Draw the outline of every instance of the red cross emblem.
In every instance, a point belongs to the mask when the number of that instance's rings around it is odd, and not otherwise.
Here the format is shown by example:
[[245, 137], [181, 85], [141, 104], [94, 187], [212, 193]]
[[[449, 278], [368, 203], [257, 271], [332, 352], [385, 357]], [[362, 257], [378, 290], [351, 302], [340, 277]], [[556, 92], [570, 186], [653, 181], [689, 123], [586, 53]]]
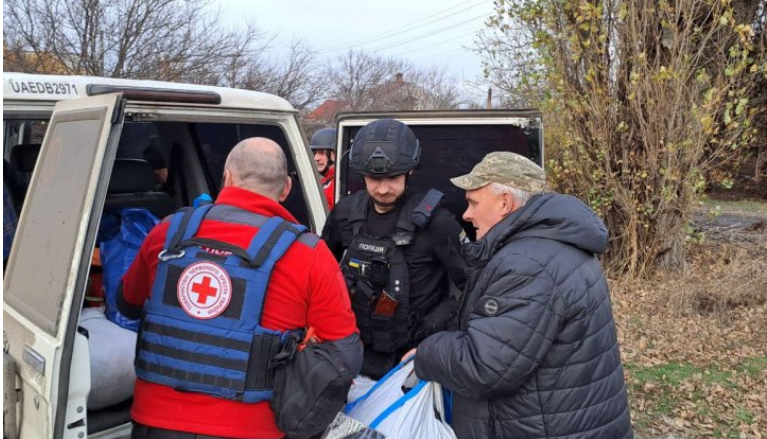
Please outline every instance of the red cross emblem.
[[194, 283], [192, 286], [192, 292], [197, 293], [198, 295], [196, 302], [201, 305], [206, 305], [208, 298], [217, 295], [218, 289], [211, 286], [212, 278], [208, 276], [204, 276], [202, 283]]
[[210, 262], [196, 262], [185, 269], [179, 278], [177, 285], [177, 296], [180, 307], [190, 316], [199, 319], [212, 319], [222, 314], [230, 303], [232, 292], [232, 282], [227, 272], [217, 264]]

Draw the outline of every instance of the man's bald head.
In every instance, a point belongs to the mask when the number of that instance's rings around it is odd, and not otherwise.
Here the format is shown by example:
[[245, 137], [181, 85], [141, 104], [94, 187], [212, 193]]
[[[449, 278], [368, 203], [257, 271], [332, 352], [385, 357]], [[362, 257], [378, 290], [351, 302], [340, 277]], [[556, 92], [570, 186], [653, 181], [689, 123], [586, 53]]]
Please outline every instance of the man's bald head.
[[282, 202], [289, 191], [289, 183], [286, 158], [282, 149], [276, 142], [266, 138], [255, 137], [242, 140], [232, 149], [227, 158], [225, 165], [225, 185], [230, 185], [242, 188]]

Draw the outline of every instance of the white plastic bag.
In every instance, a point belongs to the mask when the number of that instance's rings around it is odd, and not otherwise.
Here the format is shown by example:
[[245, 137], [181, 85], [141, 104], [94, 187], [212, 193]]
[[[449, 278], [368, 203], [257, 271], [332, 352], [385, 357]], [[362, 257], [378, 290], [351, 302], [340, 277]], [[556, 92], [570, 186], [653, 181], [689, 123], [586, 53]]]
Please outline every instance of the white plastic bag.
[[414, 368], [412, 359], [397, 366], [378, 382], [369, 392], [347, 407], [347, 415], [394, 439], [456, 439], [455, 433], [445, 421], [444, 406], [441, 386], [437, 383], [420, 381], [405, 394], [401, 387], [408, 382]]
[[348, 403], [352, 403], [367, 393], [378, 382], [368, 377], [362, 375], [358, 375], [358, 376], [354, 378], [352, 385], [348, 393], [347, 400]]
[[406, 394], [401, 390], [408, 377], [414, 371], [414, 364], [412, 360], [407, 362], [401, 363], [391, 370], [382, 378], [365, 394], [357, 399], [352, 403], [348, 404], [346, 408], [346, 414], [351, 417], [358, 420], [366, 425], [370, 425], [381, 413]]

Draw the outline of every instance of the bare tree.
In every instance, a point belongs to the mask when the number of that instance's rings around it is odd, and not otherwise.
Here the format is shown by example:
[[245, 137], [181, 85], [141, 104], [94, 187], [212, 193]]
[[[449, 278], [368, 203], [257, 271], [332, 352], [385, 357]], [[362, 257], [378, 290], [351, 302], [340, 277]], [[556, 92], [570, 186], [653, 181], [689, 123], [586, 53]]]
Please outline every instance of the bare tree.
[[230, 67], [227, 72], [225, 85], [235, 87], [261, 91], [276, 94], [288, 100], [296, 109], [303, 109], [318, 102], [325, 97], [327, 86], [327, 81], [321, 66], [316, 60], [316, 54], [302, 40], [294, 40], [290, 46], [290, 52], [283, 63], [268, 60], [263, 54], [259, 54], [241, 59]]
[[459, 89], [457, 81], [454, 77], [449, 76], [445, 68], [436, 66], [426, 69], [418, 69], [411, 73], [413, 77], [409, 80], [419, 86], [422, 91], [420, 106], [424, 109], [454, 109], [468, 102]]
[[544, 66], [540, 61], [540, 54], [533, 46], [532, 28], [518, 21], [504, 20], [503, 14], [489, 18], [487, 23], [490, 28], [477, 34], [475, 41], [477, 51], [482, 57], [485, 77], [496, 93], [495, 100], [499, 102], [501, 107], [520, 108], [537, 106], [545, 97], [545, 93], [548, 86], [545, 81]]
[[233, 59], [247, 55], [252, 56], [264, 48], [255, 44], [264, 37], [252, 26], [242, 31], [224, 29], [217, 24], [218, 16], [210, 11], [207, 0], [9, 0], [4, 3], [4, 68], [21, 71], [40, 71], [52, 66], [57, 73], [118, 77], [143, 78], [201, 83], [218, 83]]
[[352, 111], [360, 111], [368, 109], [372, 106], [372, 92], [404, 67], [404, 62], [396, 61], [379, 57], [360, 51], [349, 50], [345, 55], [339, 56], [335, 65], [329, 65], [327, 75], [333, 87], [332, 93], [335, 98], [346, 102]]
[[10, 0], [4, 3], [4, 69], [12, 71], [85, 75], [147, 79], [229, 86], [268, 92], [281, 96], [300, 109], [317, 102], [326, 88], [320, 65], [309, 47], [301, 41], [294, 41], [286, 58], [273, 60], [268, 53], [274, 37], [263, 32], [253, 24], [245, 25], [244, 30], [226, 29], [218, 24], [218, 14], [209, 7], [210, 0]]
[[425, 69], [419, 68], [401, 59], [387, 58], [360, 51], [350, 51], [338, 58], [336, 63], [328, 66], [327, 75], [332, 85], [331, 94], [334, 98], [346, 102], [350, 111], [389, 110], [442, 109], [457, 108], [461, 101], [457, 85], [454, 79], [448, 77], [444, 71], [437, 68]]

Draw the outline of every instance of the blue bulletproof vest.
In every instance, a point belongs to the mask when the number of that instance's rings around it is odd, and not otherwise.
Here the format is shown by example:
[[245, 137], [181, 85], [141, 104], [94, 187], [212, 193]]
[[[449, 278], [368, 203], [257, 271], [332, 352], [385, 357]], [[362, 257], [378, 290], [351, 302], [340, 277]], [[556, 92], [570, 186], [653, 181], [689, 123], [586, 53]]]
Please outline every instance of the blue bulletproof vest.
[[[275, 264], [307, 228], [285, 221], [277, 217], [267, 218], [227, 206], [206, 205], [197, 209], [178, 212], [171, 218], [164, 249], [160, 254], [155, 281], [150, 298], [146, 302], [137, 345], [136, 374], [143, 380], [168, 386], [180, 391], [195, 392], [246, 403], [255, 403], [273, 398], [274, 361], [292, 355], [302, 336], [302, 330], [280, 332], [261, 327], [261, 319], [270, 276]], [[246, 249], [213, 240], [194, 237], [202, 220], [211, 209], [219, 212], [215, 220], [249, 224], [261, 227]]]

